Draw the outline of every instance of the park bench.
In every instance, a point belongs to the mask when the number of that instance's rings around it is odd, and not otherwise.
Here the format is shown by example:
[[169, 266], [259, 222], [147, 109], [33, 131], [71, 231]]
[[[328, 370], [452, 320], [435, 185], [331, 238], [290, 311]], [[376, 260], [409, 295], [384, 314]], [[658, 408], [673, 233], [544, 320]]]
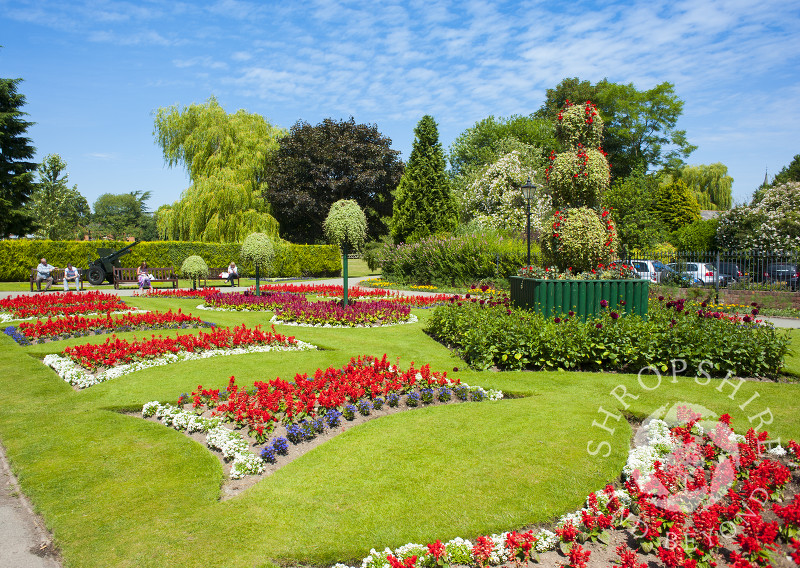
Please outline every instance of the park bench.
[[[208, 281], [226, 281], [229, 279], [220, 276], [221, 273], [227, 273], [228, 270], [226, 266], [221, 268], [217, 267], [209, 267], [209, 271], [208, 276], [203, 279], [204, 280], [203, 287], [208, 287]], [[236, 282], [236, 287], [240, 286], [239, 280], [241, 278], [237, 275], [234, 279]]]
[[[50, 274], [53, 280], [53, 284], [51, 287], [57, 285], [55, 284], [63, 285], [64, 268], [57, 268], [52, 270]], [[33, 293], [36, 282], [37, 270], [35, 267], [31, 269], [30, 280], [30, 289]], [[82, 270], [78, 268], [80, 290], [83, 290], [84, 278], [83, 280]], [[74, 285], [70, 283], [70, 289], [74, 289]], [[46, 285], [47, 285], [43, 282], [41, 283]]]
[[[177, 288], [178, 284], [178, 277], [175, 275], [173, 267], [161, 267], [159, 268], [148, 268], [146, 271], [154, 277], [150, 281], [151, 283], [172, 282], [172, 288]], [[114, 285], [115, 289], [119, 289], [121, 284], [138, 284], [137, 268], [127, 268], [113, 267]]]

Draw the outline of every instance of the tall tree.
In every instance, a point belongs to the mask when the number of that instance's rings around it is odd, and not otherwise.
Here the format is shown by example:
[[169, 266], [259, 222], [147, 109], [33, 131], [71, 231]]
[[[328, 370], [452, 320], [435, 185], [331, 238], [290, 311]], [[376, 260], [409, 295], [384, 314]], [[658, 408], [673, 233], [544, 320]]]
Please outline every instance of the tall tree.
[[279, 147], [269, 167], [267, 178], [268, 186], [267, 195], [273, 214], [280, 224], [282, 237], [297, 243], [309, 243], [324, 242], [323, 223], [333, 203], [342, 199], [352, 199], [364, 210], [368, 223], [368, 238], [375, 239], [388, 233], [388, 221], [392, 212], [392, 194], [404, 172], [398, 151], [391, 149], [391, 140], [380, 133], [375, 125], [357, 124], [351, 119], [338, 121], [328, 118], [316, 126], [300, 120], [292, 126], [289, 135], [279, 140]]
[[555, 89], [548, 89], [545, 102], [534, 116], [555, 121], [566, 100], [578, 104], [590, 99], [597, 107], [605, 123], [605, 128], [601, 147], [608, 153], [612, 179], [620, 179], [629, 175], [639, 166], [646, 170], [664, 167], [673, 170], [680, 169], [684, 160], [697, 148], [687, 142], [685, 131], [676, 129], [677, 122], [683, 110], [683, 101], [678, 98], [671, 83], [665, 82], [645, 91], [639, 91], [632, 83], [625, 85], [613, 83], [604, 79], [595, 85], [577, 78], [563, 80]]
[[265, 232], [277, 237], [278, 227], [263, 197], [265, 189], [265, 170], [271, 153], [277, 149], [277, 139], [285, 134], [284, 130], [273, 126], [262, 116], [241, 110], [229, 115], [212, 96], [206, 103], [180, 107], [160, 108], [156, 114], [154, 134], [169, 166], [184, 165], [193, 183], [173, 205], [159, 208], [157, 218], [159, 234], [175, 240], [193, 240], [217, 242], [240, 242], [248, 235], [255, 232]]
[[0, 236], [6, 238], [12, 234], [24, 235], [33, 228], [33, 219], [29, 211], [24, 206], [28, 201], [35, 188], [34, 175], [38, 165], [32, 161], [35, 151], [31, 139], [26, 136], [27, 129], [35, 123], [23, 119], [28, 114], [20, 110], [25, 104], [25, 97], [17, 92], [17, 86], [23, 79], [8, 79], [0, 78]]
[[[556, 149], [555, 131], [551, 117], [542, 117], [514, 115], [507, 118], [497, 118], [490, 116], [479, 121], [456, 138], [450, 148], [449, 157], [452, 172], [455, 177], [464, 176], [496, 161], [503, 155], [513, 150], [520, 150], [521, 145], [543, 149], [545, 155]], [[518, 142], [517, 147], [510, 147], [511, 141]]]
[[414, 242], [430, 235], [453, 230], [458, 224], [457, 207], [450, 189], [449, 180], [445, 170], [445, 158], [439, 138], [437, 124], [430, 115], [424, 115], [415, 128], [415, 138], [410, 157], [395, 194], [391, 227], [392, 237], [395, 243], [406, 242]]
[[800, 154], [794, 156], [792, 162], [788, 165], [783, 167], [779, 173], [773, 178], [771, 185], [776, 186], [791, 181], [800, 182]]
[[81, 237], [85, 234], [90, 212], [88, 201], [79, 192], [76, 185], [68, 186], [68, 175], [65, 171], [67, 165], [58, 154], [50, 154], [45, 157], [39, 168], [39, 181], [28, 205], [29, 210], [35, 220], [38, 229], [33, 233], [36, 237], [54, 240], [69, 240]]
[[657, 193], [659, 185], [655, 176], [646, 174], [642, 168], [638, 168], [630, 176], [616, 180], [602, 196], [602, 205], [613, 212], [621, 244], [628, 252], [634, 249], [645, 250], [652, 250], [660, 243], [665, 242], [669, 236], [669, 229], [655, 212]]
[[655, 210], [660, 219], [665, 223], [670, 231], [675, 231], [694, 222], [700, 218], [700, 208], [693, 191], [680, 179], [660, 186], [656, 194]]
[[145, 202], [150, 196], [150, 191], [136, 191], [125, 194], [116, 194], [106, 193], [98, 197], [93, 206], [94, 211], [92, 226], [93, 232], [99, 236], [109, 236], [115, 239], [123, 239], [127, 237], [133, 237], [140, 241], [156, 238], [153, 216], [147, 210]]
[[701, 209], [710, 210], [726, 210], [730, 208], [732, 203], [732, 188], [733, 178], [728, 175], [727, 166], [718, 162], [708, 165], [698, 165], [686, 166], [677, 172], [677, 177], [685, 182], [694, 193]]

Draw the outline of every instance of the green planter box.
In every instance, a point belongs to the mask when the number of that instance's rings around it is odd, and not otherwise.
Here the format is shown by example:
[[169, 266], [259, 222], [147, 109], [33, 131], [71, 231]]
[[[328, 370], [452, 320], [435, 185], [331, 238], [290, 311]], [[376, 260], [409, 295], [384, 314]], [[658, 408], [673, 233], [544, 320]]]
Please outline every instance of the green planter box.
[[546, 315], [555, 315], [564, 314], [572, 310], [583, 319], [599, 315], [601, 311], [600, 300], [606, 300], [610, 308], [624, 315], [633, 314], [646, 318], [648, 303], [648, 292], [649, 280], [638, 279], [624, 280], [544, 280], [511, 276], [510, 281], [512, 303], [516, 307], [527, 309]]

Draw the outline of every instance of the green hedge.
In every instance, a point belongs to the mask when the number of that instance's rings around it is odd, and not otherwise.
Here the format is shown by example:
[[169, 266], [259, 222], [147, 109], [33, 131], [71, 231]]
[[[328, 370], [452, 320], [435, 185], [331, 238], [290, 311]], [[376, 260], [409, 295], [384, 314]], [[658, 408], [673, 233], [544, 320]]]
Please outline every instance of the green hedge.
[[[30, 275], [30, 270], [38, 264], [40, 258], [45, 257], [49, 263], [57, 267], [64, 267], [68, 261], [77, 267], [86, 268], [90, 260], [96, 260], [98, 248], [120, 249], [131, 243], [116, 241], [59, 241], [19, 239], [0, 241], [0, 281], [27, 281]], [[168, 241], [145, 241], [134, 246], [129, 253], [121, 258], [120, 263], [122, 267], [136, 267], [144, 260], [152, 267], [172, 266], [178, 269], [186, 258], [193, 255], [201, 256], [209, 267], [226, 267], [232, 259], [239, 266], [241, 275], [248, 276], [254, 271], [248, 264], [240, 261], [239, 253], [241, 248], [239, 244]], [[266, 277], [300, 277], [337, 276], [341, 274], [341, 255], [338, 247], [331, 245], [298, 245], [282, 242], [276, 244], [276, 256], [273, 270]]]

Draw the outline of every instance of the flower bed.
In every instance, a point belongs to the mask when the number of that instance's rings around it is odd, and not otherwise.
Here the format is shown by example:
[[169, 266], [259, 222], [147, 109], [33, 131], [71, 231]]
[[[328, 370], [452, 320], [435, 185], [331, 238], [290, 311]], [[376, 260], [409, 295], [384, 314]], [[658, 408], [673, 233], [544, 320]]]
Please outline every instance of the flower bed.
[[[800, 463], [800, 444], [790, 441], [787, 449], [777, 446], [766, 452], [767, 433], [751, 430], [744, 436], [734, 435], [730, 429], [730, 416], [724, 415], [706, 431], [698, 422], [700, 416], [679, 408], [679, 422], [671, 426], [661, 420], [650, 421], [647, 445], [631, 450], [624, 488], [609, 486], [588, 496], [582, 510], [562, 516], [552, 528], [479, 536], [473, 542], [460, 538], [421, 545], [412, 543], [378, 552], [373, 548], [361, 564], [361, 568], [400, 568], [466, 566], [486, 567], [507, 563], [519, 566], [546, 559], [539, 554], [548, 553], [548, 565], [588, 567], [593, 550], [604, 550], [614, 533], [620, 535], [613, 565], [622, 568], [644, 568], [651, 566], [710, 568], [727, 562], [730, 567], [745, 568], [780, 565], [781, 556], [800, 565], [800, 494], [782, 498], [782, 492]], [[730, 465], [722, 481], [717, 470], [725, 463]], [[699, 493], [706, 497], [702, 501], [686, 499]], [[636, 549], [629, 548], [627, 542], [636, 542]], [[333, 568], [350, 568], [344, 564], [336, 564]], [[643, 476], [640, 467], [651, 472]]]
[[[502, 393], [461, 384], [459, 380], [448, 379], [445, 373], [432, 372], [427, 364], [416, 370], [413, 363], [405, 372], [390, 363], [385, 355], [380, 359], [369, 356], [354, 358], [343, 368], [318, 369], [312, 377], [298, 374], [292, 383], [277, 378], [266, 382], [256, 382], [252, 391], [240, 388], [232, 376], [226, 389], [204, 389], [201, 384], [191, 395], [182, 395], [178, 406], [150, 402], [143, 406], [143, 417], [155, 416], [166, 424], [188, 432], [208, 432], [208, 446], [221, 451], [225, 460], [232, 460], [231, 478], [262, 473], [266, 464], [275, 464], [288, 453], [289, 444], [295, 445], [310, 441], [327, 430], [338, 429], [359, 415], [366, 416], [383, 408], [409, 408], [452, 401], [478, 401], [502, 398]], [[224, 427], [225, 422], [243, 431], [238, 433]], [[244, 438], [245, 432], [254, 442], [249, 442]]]
[[740, 317], [728, 317], [697, 304], [680, 300], [672, 301], [661, 298], [650, 302], [648, 321], [634, 316], [620, 317], [620, 313], [606, 304], [600, 317], [582, 321], [571, 312], [560, 316], [550, 317], [514, 309], [497, 300], [456, 301], [436, 309], [425, 330], [446, 345], [457, 347], [462, 358], [475, 368], [486, 369], [495, 366], [504, 370], [525, 369], [609, 370], [635, 372], [647, 368], [665, 371], [671, 368], [673, 358], [682, 359], [686, 364], [684, 371], [721, 376], [731, 373], [740, 376], [775, 376], [782, 367], [789, 343], [788, 335], [756, 320], [757, 313]]
[[18, 319], [63, 316], [68, 315], [125, 311], [130, 309], [118, 296], [101, 292], [88, 292], [82, 293], [74, 292], [54, 293], [10, 297], [0, 300], [0, 311], [9, 313], [0, 314], [1, 321], [9, 321]]
[[136, 290], [133, 295], [135, 297], [144, 297], [148, 298], [157, 297], [163, 297], [189, 299], [204, 299], [208, 296], [220, 293], [220, 289], [208, 287], [209, 288], [187, 289], [170, 289], [152, 288], [147, 292], [141, 292]]
[[[285, 292], [296, 294], [309, 295], [315, 295], [327, 297], [342, 298], [344, 291], [343, 286], [339, 285], [309, 284], [298, 284], [268, 283], [260, 286], [260, 290], [267, 293], [274, 292], [280, 293]], [[388, 297], [400, 295], [397, 293], [389, 290], [369, 289], [358, 287], [348, 288], [348, 297], [353, 299], [369, 297]], [[256, 287], [251, 287], [249, 291], [254, 292]]]
[[104, 317], [69, 316], [65, 318], [54, 320], [50, 317], [46, 321], [22, 322], [17, 329], [18, 333], [12, 335], [7, 328], [6, 333], [24, 340], [24, 344], [30, 344], [31, 340], [64, 339], [86, 335], [138, 330], [147, 330], [157, 328], [185, 328], [205, 326], [209, 328], [213, 325], [196, 317], [182, 313], [180, 308], [176, 314], [171, 311], [166, 312], [128, 313], [114, 317], [109, 313]]
[[65, 348], [61, 355], [49, 355], [44, 358], [44, 363], [53, 368], [66, 381], [80, 389], [142, 369], [187, 360], [227, 355], [283, 350], [314, 349], [313, 345], [298, 341], [295, 337], [278, 334], [273, 330], [269, 332], [262, 331], [259, 326], [254, 329], [238, 326], [233, 328], [214, 328], [207, 333], [177, 335], [173, 338], [160, 336], [145, 340], [126, 341], [113, 336], [101, 344], [89, 344]]
[[230, 293], [219, 293], [206, 296], [204, 306], [208, 308], [227, 310], [250, 311], [272, 311], [277, 307], [288, 303], [299, 302], [307, 302], [306, 298], [301, 294], [282, 292], [267, 293], [263, 295], [258, 296], [250, 294]]
[[315, 326], [362, 327], [383, 326], [404, 323], [410, 323], [413, 317], [410, 312], [410, 307], [386, 300], [355, 302], [342, 306], [338, 301], [334, 301], [310, 303], [306, 301], [299, 301], [288, 303], [276, 308], [273, 323]]

